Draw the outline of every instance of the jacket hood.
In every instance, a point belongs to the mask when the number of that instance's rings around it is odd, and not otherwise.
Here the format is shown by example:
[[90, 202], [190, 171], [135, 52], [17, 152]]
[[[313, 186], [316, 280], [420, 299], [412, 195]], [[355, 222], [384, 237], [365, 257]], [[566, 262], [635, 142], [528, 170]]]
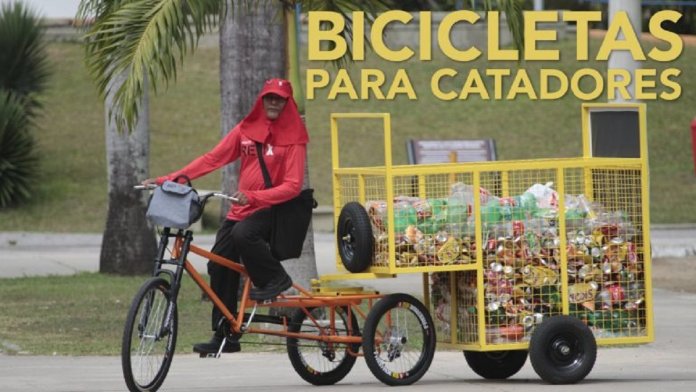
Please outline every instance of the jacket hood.
[[[242, 121], [240, 125], [240, 130], [243, 135], [250, 139], [261, 143], [270, 142], [276, 145], [306, 144], [309, 140], [305, 125], [298, 111], [296, 102], [294, 100], [292, 87], [289, 81], [282, 79], [275, 78], [266, 81], [255, 102], [254, 106], [250, 112]], [[269, 120], [266, 115], [263, 105], [263, 96], [273, 93], [278, 95], [288, 100], [277, 119], [273, 120]]]

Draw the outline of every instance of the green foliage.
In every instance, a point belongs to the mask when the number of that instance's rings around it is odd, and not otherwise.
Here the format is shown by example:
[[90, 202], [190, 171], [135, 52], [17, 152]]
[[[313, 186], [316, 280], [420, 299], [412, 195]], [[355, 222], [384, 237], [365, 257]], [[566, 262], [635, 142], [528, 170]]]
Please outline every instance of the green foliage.
[[81, 17], [95, 17], [95, 22], [86, 35], [87, 67], [97, 83], [99, 91], [104, 95], [111, 93], [111, 82], [114, 76], [127, 72], [127, 80], [114, 93], [116, 113], [117, 125], [120, 129], [130, 128], [136, 121], [139, 109], [138, 105], [149, 80], [156, 91], [160, 82], [167, 83], [176, 79], [177, 68], [183, 61], [184, 55], [196, 48], [199, 38], [205, 33], [211, 31], [217, 24], [220, 15], [225, 8], [225, 2], [217, 0], [146, 0], [105, 2], [96, 0], [83, 0], [78, 12]]
[[49, 68], [46, 56], [45, 44], [43, 40], [43, 31], [38, 17], [21, 3], [3, 3], [0, 12], [0, 88], [14, 92], [18, 98], [23, 100], [30, 115], [40, 106], [35, 95], [44, 89], [49, 75]]
[[[124, 321], [133, 297], [139, 288], [146, 280], [146, 276], [126, 277], [93, 273], [84, 273], [71, 276], [4, 278], [0, 280], [0, 354], [63, 355], [119, 355]], [[201, 291], [191, 279], [184, 277], [178, 299], [178, 317], [179, 323], [176, 353], [189, 354], [194, 343], [207, 340], [210, 336], [210, 301], [201, 301]], [[251, 333], [241, 338], [245, 351], [270, 351], [279, 346], [258, 346], [254, 343], [284, 343], [280, 338], [266, 339]]]
[[38, 17], [20, 2], [2, 4], [0, 11], [0, 209], [30, 197], [32, 181], [36, 176], [37, 164], [37, 156], [34, 150], [35, 142], [31, 132], [32, 123], [40, 104], [36, 96], [45, 88], [49, 72], [42, 29]]
[[21, 100], [8, 91], [0, 89], [0, 209], [29, 197], [32, 181], [36, 174], [37, 164], [37, 158], [34, 150], [35, 142], [29, 131], [29, 125], [27, 115]]
[[[216, 26], [221, 14], [227, 11], [226, 2], [215, 0], [140, 0], [128, 1], [118, 0], [107, 2], [96, 0], [83, 0], [78, 11], [78, 17], [96, 19], [86, 36], [87, 41], [86, 52], [88, 69], [97, 83], [98, 89], [103, 96], [112, 93], [110, 83], [114, 76], [126, 72], [128, 76], [125, 82], [114, 92], [115, 103], [108, 113], [114, 117], [119, 129], [130, 128], [136, 121], [139, 110], [139, 102], [149, 82], [156, 92], [160, 83], [166, 84], [176, 79], [177, 69], [182, 63], [185, 54], [195, 49], [199, 38]], [[288, 7], [301, 2], [304, 11], [314, 11], [318, 10], [336, 12], [343, 15], [346, 24], [340, 35], [347, 39], [353, 35], [350, 13], [354, 11], [364, 11], [368, 23], [372, 22], [379, 12], [385, 11], [391, 3], [386, 0], [298, 0], [285, 2]], [[523, 48], [522, 2], [518, 0], [484, 0], [485, 9], [499, 9], [506, 15], [515, 46]], [[350, 46], [345, 56], [336, 60], [334, 64], [339, 67], [344, 67], [352, 55]], [[243, 6], [253, 6], [254, 2], [236, 0]]]

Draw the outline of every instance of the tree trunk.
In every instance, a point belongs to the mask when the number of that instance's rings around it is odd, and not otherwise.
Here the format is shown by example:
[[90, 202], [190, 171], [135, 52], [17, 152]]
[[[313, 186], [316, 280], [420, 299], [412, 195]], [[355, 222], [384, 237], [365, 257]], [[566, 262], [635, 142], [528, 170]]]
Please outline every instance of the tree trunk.
[[[221, 89], [221, 136], [225, 136], [234, 126], [242, 120], [251, 109], [265, 80], [283, 75], [285, 60], [285, 44], [283, 24], [280, 15], [280, 1], [261, 2], [257, 5], [242, 5], [238, 2], [231, 6], [228, 1], [229, 10], [220, 28], [220, 67]], [[223, 173], [222, 188], [226, 193], [235, 192], [238, 186], [239, 166], [238, 161], [225, 167]], [[221, 214], [223, 220], [229, 208], [229, 203], [223, 203]]]
[[138, 121], [134, 129], [119, 132], [109, 112], [113, 101], [113, 91], [124, 82], [126, 75], [122, 74], [114, 80], [105, 101], [106, 115], [106, 143], [108, 186], [108, 214], [102, 244], [100, 259], [100, 272], [127, 275], [143, 274], [152, 271], [153, 261], [156, 256], [156, 243], [153, 228], [145, 218], [148, 193], [133, 190], [133, 186], [148, 177], [149, 143], [148, 116], [148, 102], [146, 92], [144, 93]]
[[[220, 29], [220, 64], [222, 117], [221, 124], [223, 136], [245, 117], [252, 107], [265, 80], [275, 77], [284, 77], [286, 73], [286, 56], [287, 38], [281, 1], [269, 1], [247, 8], [237, 2], [230, 9]], [[308, 288], [311, 279], [317, 276], [312, 229], [311, 225], [303, 247], [301, 259], [284, 262], [284, 266], [295, 282]], [[239, 167], [236, 163], [225, 167], [223, 174], [223, 188], [227, 193], [236, 190], [238, 183]], [[305, 186], [308, 186], [309, 175], [305, 167]], [[229, 207], [223, 206], [222, 213], [224, 218]], [[302, 86], [292, 86], [297, 89]]]
[[[317, 278], [318, 274], [317, 270], [314, 244], [313, 227], [311, 220], [303, 246], [302, 253], [299, 259], [288, 260], [283, 263], [285, 268], [292, 277], [294, 282], [308, 289], [310, 288], [311, 280]], [[304, 181], [303, 188], [310, 188], [309, 179], [308, 161], [305, 165]]]

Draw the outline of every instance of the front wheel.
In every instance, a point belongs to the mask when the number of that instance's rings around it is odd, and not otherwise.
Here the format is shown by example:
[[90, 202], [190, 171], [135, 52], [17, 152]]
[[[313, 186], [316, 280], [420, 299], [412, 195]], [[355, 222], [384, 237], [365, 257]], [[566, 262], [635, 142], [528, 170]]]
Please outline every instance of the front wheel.
[[[344, 378], [351, 370], [355, 362], [360, 347], [359, 343], [350, 344], [293, 338], [287, 338], [287, 350], [290, 361], [297, 373], [306, 381], [314, 385], [332, 385]], [[310, 334], [320, 336], [359, 336], [359, 326], [355, 314], [344, 307], [317, 307], [315, 308], [298, 308], [293, 315], [288, 330], [288, 332]]]
[[578, 319], [570, 316], [556, 316], [548, 319], [535, 328], [530, 341], [529, 356], [534, 369], [539, 376], [545, 381], [552, 384], [571, 384], [581, 381], [592, 369], [596, 359], [597, 349], [596, 342], [590, 329]]
[[428, 311], [422, 303], [412, 296], [405, 294], [392, 294], [381, 299], [370, 311], [365, 322], [363, 334], [363, 351], [367, 365], [375, 377], [387, 385], [409, 385], [419, 380], [429, 368], [434, 355], [436, 343], [435, 331], [432, 319]]
[[521, 369], [525, 363], [527, 358], [527, 351], [519, 350], [511, 350], [507, 351], [496, 351], [486, 352], [464, 351], [465, 358], [468, 364], [473, 371], [480, 376], [486, 379], [506, 379], [517, 373]]
[[171, 297], [170, 283], [161, 278], [150, 278], [140, 289], [133, 300], [127, 316], [122, 343], [122, 369], [128, 389], [133, 392], [156, 391], [162, 384], [167, 374], [173, 358], [177, 335], [177, 313], [175, 301]]

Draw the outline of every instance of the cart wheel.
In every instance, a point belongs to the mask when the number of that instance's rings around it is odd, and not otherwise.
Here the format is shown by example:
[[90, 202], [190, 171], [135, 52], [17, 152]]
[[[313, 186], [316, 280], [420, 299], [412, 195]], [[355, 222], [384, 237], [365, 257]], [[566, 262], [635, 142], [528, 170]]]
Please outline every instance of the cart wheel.
[[596, 342], [590, 329], [577, 318], [568, 316], [556, 316], [548, 319], [537, 326], [531, 337], [529, 352], [530, 360], [535, 371], [544, 381], [553, 384], [571, 384], [583, 380], [592, 369], [596, 359], [597, 349]]
[[373, 250], [373, 238], [371, 225], [369, 217], [363, 206], [356, 202], [349, 202], [343, 207], [339, 216], [337, 228], [337, 241], [339, 254], [343, 264], [348, 271], [356, 273], [366, 270], [371, 265]]
[[[351, 371], [360, 348], [360, 343], [348, 344], [344, 343], [322, 342], [315, 340], [292, 338], [287, 338], [287, 350], [291, 364], [297, 373], [306, 381], [314, 385], [332, 385], [344, 378]], [[345, 307], [336, 307], [332, 322], [331, 307], [326, 307], [306, 308], [296, 308], [287, 331], [324, 336], [359, 336], [359, 326], [356, 316]]]
[[508, 351], [496, 351], [486, 352], [464, 351], [464, 355], [467, 363], [474, 372], [485, 379], [506, 379], [517, 373], [521, 369], [525, 363], [527, 358], [527, 351], [519, 350], [510, 350]]
[[362, 346], [367, 365], [375, 377], [387, 385], [409, 385], [419, 380], [429, 368], [433, 358], [436, 344], [435, 331], [432, 319], [428, 311], [422, 303], [412, 296], [405, 294], [393, 294], [383, 298], [372, 308], [367, 317], [364, 325]]

